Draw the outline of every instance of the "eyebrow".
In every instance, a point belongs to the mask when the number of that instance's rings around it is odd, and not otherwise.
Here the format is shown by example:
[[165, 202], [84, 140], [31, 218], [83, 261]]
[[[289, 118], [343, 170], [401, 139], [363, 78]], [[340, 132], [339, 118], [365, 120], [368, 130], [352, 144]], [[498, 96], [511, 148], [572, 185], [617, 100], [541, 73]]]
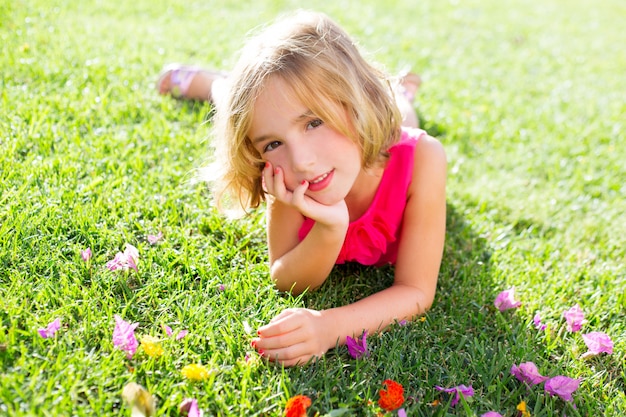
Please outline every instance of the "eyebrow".
[[[296, 124], [300, 122], [315, 116], [313, 112], [309, 109], [307, 109], [293, 120], [293, 124]], [[253, 146], [258, 144], [264, 141], [274, 137], [274, 135], [272, 134], [265, 134], [267, 135], [262, 135], [251, 140]]]

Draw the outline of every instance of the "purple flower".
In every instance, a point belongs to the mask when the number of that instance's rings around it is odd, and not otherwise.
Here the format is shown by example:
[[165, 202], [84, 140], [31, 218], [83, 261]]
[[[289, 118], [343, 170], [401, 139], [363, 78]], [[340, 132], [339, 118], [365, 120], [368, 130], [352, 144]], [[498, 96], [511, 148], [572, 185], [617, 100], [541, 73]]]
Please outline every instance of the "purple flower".
[[503, 417], [500, 413], [493, 411], [489, 411], [489, 412], [482, 414], [481, 417]]
[[113, 343], [115, 347], [126, 352], [128, 360], [132, 358], [136, 351], [138, 346], [138, 342], [135, 336], [134, 331], [138, 324], [136, 323], [131, 324], [123, 320], [119, 315], [114, 315], [116, 323], [113, 333]]
[[182, 330], [176, 335], [175, 340], [179, 340], [183, 338], [188, 334], [188, 330]]
[[157, 235], [148, 235], [147, 238], [148, 242], [152, 245], [153, 245], [159, 241], [163, 238], [163, 235], [161, 231], [159, 231]]
[[567, 330], [571, 332], [576, 332], [580, 330], [582, 325], [584, 322], [584, 314], [577, 303], [575, 306], [564, 312], [564, 316], [566, 320], [567, 324]]
[[398, 408], [398, 417], [407, 417], [407, 414], [404, 408], [400, 408], [399, 410]]
[[81, 251], [81, 257], [83, 261], [88, 262], [92, 257], [92, 252], [90, 248], [84, 249], [86, 250]]
[[502, 312], [509, 309], [516, 308], [521, 306], [521, 302], [514, 299], [515, 286], [507, 290], [503, 291], [499, 293], [494, 302], [495, 307], [499, 309]]
[[172, 331], [171, 327], [163, 324], [161, 325], [167, 336], [170, 337], [173, 335], [173, 331]]
[[349, 336], [346, 337], [346, 343], [349, 353], [354, 359], [358, 359], [364, 356], [369, 357], [369, 353], [366, 340], [367, 335], [367, 331], [364, 331], [361, 339], [356, 339], [356, 340]]
[[137, 263], [139, 256], [137, 248], [132, 245], [127, 243], [124, 252], [118, 252], [113, 259], [106, 263], [106, 266], [109, 270], [114, 271], [120, 269], [124, 270], [133, 269], [138, 272]]
[[38, 329], [38, 332], [42, 338], [46, 338], [53, 337], [58, 330], [59, 330], [61, 325], [60, 318], [58, 318], [48, 324], [46, 328], [42, 328]]
[[534, 317], [533, 320], [533, 322], [536, 328], [542, 331], [546, 329], [547, 326], [544, 324], [542, 324], [541, 318], [538, 312]]
[[609, 336], [605, 333], [601, 332], [591, 332], [586, 334], [582, 334], [582, 337], [586, 345], [587, 345], [588, 351], [582, 355], [583, 358], [587, 358], [598, 355], [601, 353], [613, 354], [613, 343]]
[[511, 374], [515, 376], [519, 380], [528, 384], [531, 386], [536, 385], [543, 382], [548, 378], [541, 375], [538, 370], [537, 366], [532, 362], [526, 362], [519, 365], [520, 366], [513, 365], [511, 369]]
[[576, 391], [580, 383], [580, 380], [567, 377], [563, 376], [556, 376], [549, 379], [545, 382], [545, 391], [549, 394], [553, 396], [555, 395], [558, 396], [565, 401], [573, 401], [572, 394], [575, 390]]
[[436, 389], [447, 393], [455, 393], [455, 396], [451, 403], [451, 406], [455, 406], [459, 402], [460, 398], [460, 394], [462, 394], [464, 398], [470, 397], [474, 395], [474, 391], [472, 386], [459, 385], [451, 388], [444, 388], [440, 386], [435, 386]]
[[189, 417], [203, 417], [203, 412], [199, 408], [197, 400], [193, 398], [185, 398], [179, 407], [180, 414]]
[[220, 284], [218, 287], [218, 290], [221, 292], [225, 291], [226, 288], [224, 284]]
[[[163, 324], [161, 325], [167, 336], [169, 337], [173, 336], [173, 332], [170, 326], [168, 326]], [[183, 338], [188, 334], [188, 330], [182, 330], [177, 333], [175, 340], [179, 340]]]

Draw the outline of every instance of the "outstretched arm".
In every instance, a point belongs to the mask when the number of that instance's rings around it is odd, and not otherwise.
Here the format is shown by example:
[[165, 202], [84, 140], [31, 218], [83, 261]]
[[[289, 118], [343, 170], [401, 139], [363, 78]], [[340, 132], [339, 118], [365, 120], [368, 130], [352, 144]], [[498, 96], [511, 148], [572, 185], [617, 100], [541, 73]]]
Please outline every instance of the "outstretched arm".
[[287, 309], [259, 330], [259, 337], [253, 341], [256, 348], [263, 356], [288, 366], [305, 363], [309, 360], [321, 355], [338, 344], [344, 344], [347, 336], [360, 336], [365, 329], [371, 334], [380, 331], [396, 320], [411, 319], [425, 312], [433, 302], [445, 237], [446, 202], [445, 195], [446, 169], [446, 158], [441, 144], [433, 138], [422, 137], [416, 146], [413, 179], [411, 184], [400, 237], [400, 243], [393, 286], [349, 305], [321, 311], [305, 309]]

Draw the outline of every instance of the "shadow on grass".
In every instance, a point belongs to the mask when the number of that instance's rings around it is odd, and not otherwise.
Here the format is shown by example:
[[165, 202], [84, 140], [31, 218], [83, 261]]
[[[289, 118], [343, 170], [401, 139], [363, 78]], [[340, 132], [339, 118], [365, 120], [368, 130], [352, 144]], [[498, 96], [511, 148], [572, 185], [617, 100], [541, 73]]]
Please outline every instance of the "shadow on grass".
[[[505, 289], [496, 282], [496, 274], [490, 262], [491, 252], [485, 239], [477, 235], [456, 206], [448, 204], [447, 234], [443, 261], [434, 305], [424, 317], [404, 326], [394, 325], [381, 334], [370, 336], [368, 341], [371, 357], [354, 361], [343, 346], [330, 352], [322, 360], [304, 367], [289, 370], [295, 390], [311, 393], [325, 409], [319, 409], [322, 414], [343, 404], [362, 404], [359, 414], [368, 415], [371, 410], [368, 400], [375, 402], [384, 379], [393, 379], [403, 384], [408, 399], [405, 404], [409, 415], [444, 415], [452, 410], [446, 406], [449, 396], [436, 390], [435, 386], [451, 387], [463, 384], [473, 386], [475, 394], [470, 401], [470, 408], [479, 415], [492, 409], [507, 415], [515, 415], [518, 401], [529, 396], [526, 387], [510, 376], [511, 365], [535, 359], [542, 348], [539, 334], [530, 323], [523, 323], [513, 310], [501, 312], [492, 305], [497, 293]], [[393, 283], [393, 267], [371, 268], [351, 264], [336, 267], [326, 283], [316, 292], [304, 296], [303, 301], [309, 308], [322, 309], [348, 304], [385, 288]], [[541, 407], [547, 411], [554, 402], [542, 394], [537, 401], [547, 401]], [[459, 404], [457, 414], [466, 415]], [[568, 406], [568, 414], [578, 414]]]

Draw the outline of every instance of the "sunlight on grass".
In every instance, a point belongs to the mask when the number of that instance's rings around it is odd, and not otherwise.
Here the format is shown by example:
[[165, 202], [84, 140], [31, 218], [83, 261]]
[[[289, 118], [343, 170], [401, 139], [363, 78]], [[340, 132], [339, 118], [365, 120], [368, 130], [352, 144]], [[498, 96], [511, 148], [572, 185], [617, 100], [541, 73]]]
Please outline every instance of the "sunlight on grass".
[[[625, 100], [623, 22], [626, 6], [616, 0], [592, 3], [588, 1], [344, 2], [319, 6], [346, 28], [371, 55], [392, 72], [411, 66], [425, 79], [416, 104], [423, 128], [443, 141], [449, 160], [448, 235], [435, 305], [425, 318], [367, 338], [369, 356], [354, 360], [343, 347], [304, 367], [286, 370], [260, 361], [249, 344], [257, 328], [288, 306], [326, 308], [359, 299], [392, 283], [392, 270], [340, 265], [319, 291], [296, 298], [276, 292], [269, 278], [262, 210], [236, 222], [225, 221], [210, 204], [208, 190], [193, 177], [209, 156], [210, 105], [183, 103], [157, 95], [153, 85], [163, 63], [190, 62], [227, 70], [248, 30], [274, 18], [278, 13], [311, 4], [297, 1], [205, 2], [25, 0], [0, 4], [0, 109], [0, 415], [21, 416], [46, 415], [109, 416], [131, 415], [120, 394], [129, 381], [142, 385], [155, 399], [157, 415], [176, 415], [184, 398], [195, 398], [207, 415], [281, 416], [287, 400], [300, 393], [311, 399], [309, 415], [346, 411], [346, 415], [376, 416], [381, 385], [387, 378], [403, 385], [408, 416], [479, 415], [491, 410], [514, 416], [521, 401], [532, 416], [626, 415], [626, 321], [626, 229]], [[544, 377], [564, 376], [581, 380], [571, 403], [546, 392], [541, 384], [529, 389], [511, 374], [511, 366], [532, 361]], [[113, 345], [114, 315], [136, 325], [137, 339], [147, 341], [131, 357]], [[581, 334], [604, 332], [614, 344], [613, 353], [581, 359], [588, 349]], [[138, 249], [137, 269], [110, 271], [105, 265], [129, 243]], [[521, 306], [501, 312], [493, 305], [497, 294], [514, 286]], [[563, 313], [578, 304], [585, 316], [579, 332], [568, 331]], [[450, 407], [451, 395], [434, 387], [472, 386], [475, 394]], [[187, 379], [181, 371], [191, 364], [206, 367], [203, 378]], [[536, 329], [532, 319], [538, 313], [546, 329]], [[55, 333], [47, 327], [58, 317], [61, 326]], [[80, 253], [89, 247], [94, 255], [85, 261]], [[149, 242], [159, 231], [163, 238]]]

